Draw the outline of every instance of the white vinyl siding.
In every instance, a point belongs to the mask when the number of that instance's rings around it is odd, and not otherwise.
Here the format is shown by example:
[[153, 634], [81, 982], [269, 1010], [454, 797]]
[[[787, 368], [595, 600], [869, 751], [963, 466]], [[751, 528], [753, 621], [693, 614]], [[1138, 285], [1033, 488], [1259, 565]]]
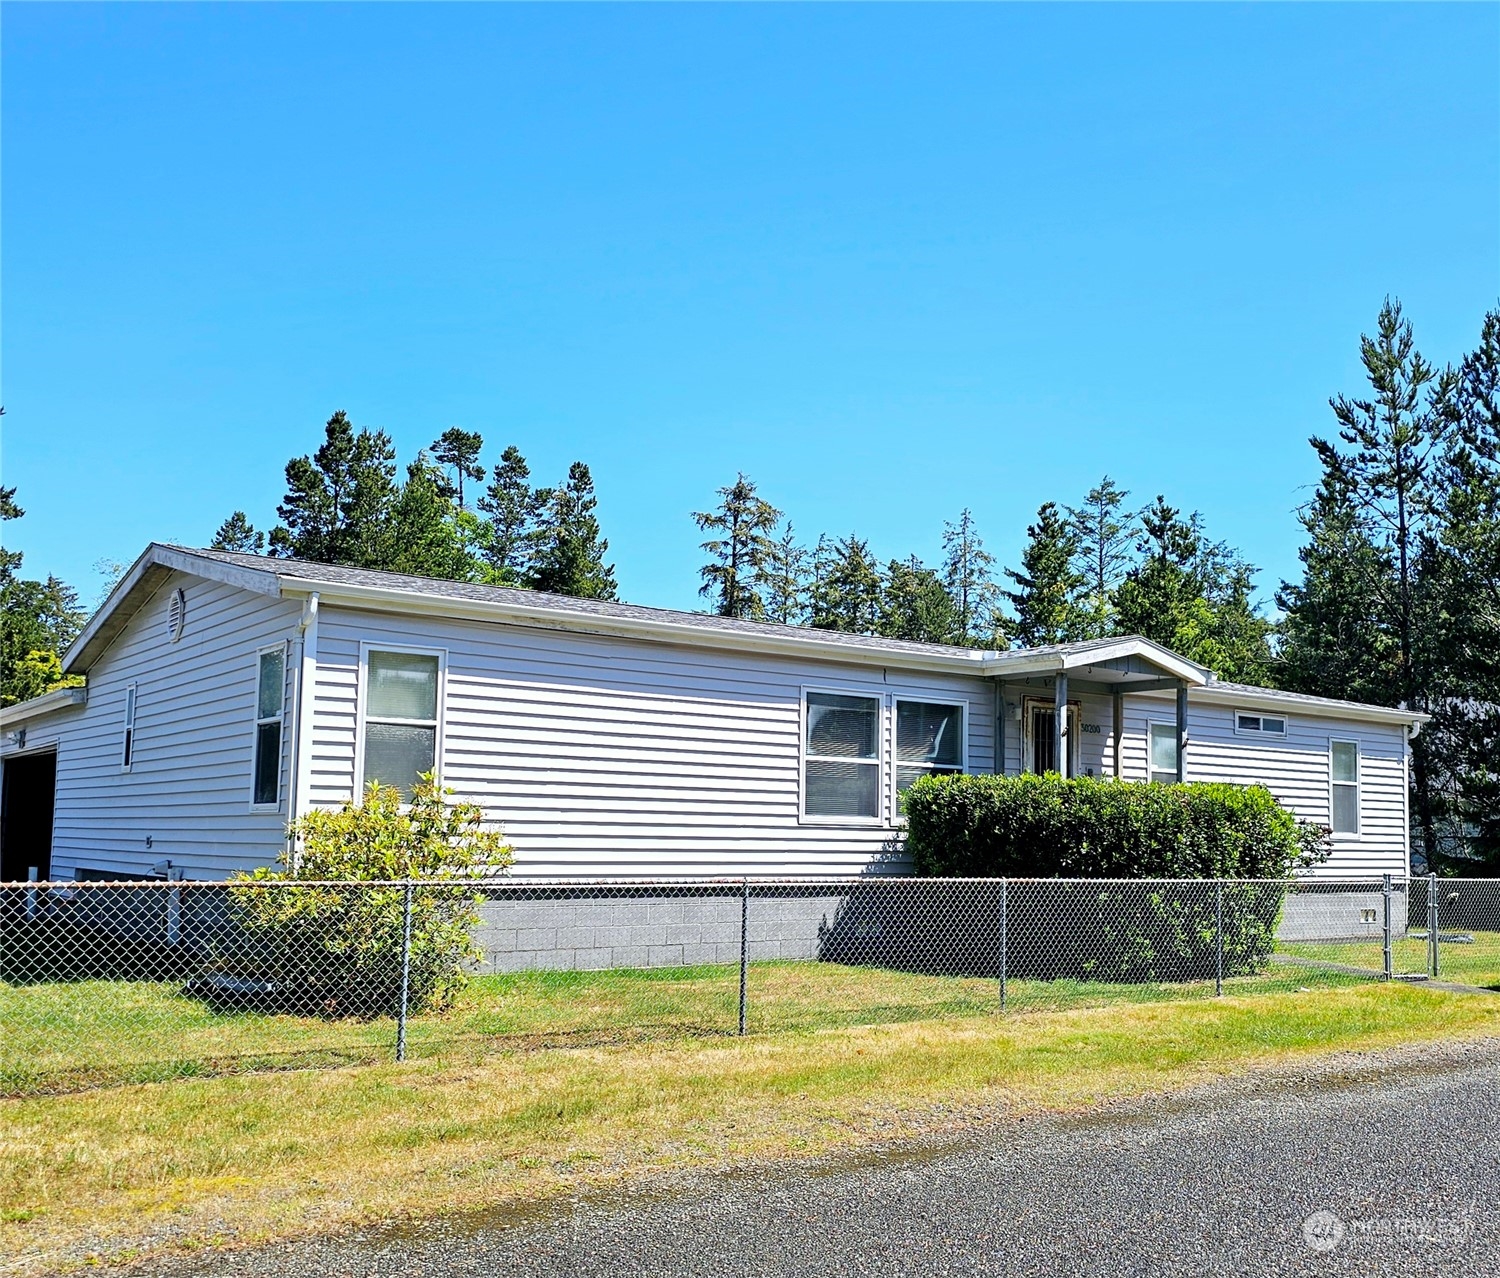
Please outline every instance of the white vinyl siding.
[[[1303, 707], [1285, 717], [1286, 736], [1258, 736], [1236, 732], [1236, 713], [1263, 713], [1193, 701], [1190, 693], [1186, 763], [1188, 780], [1263, 785], [1301, 820], [1332, 828], [1331, 741], [1347, 741], [1358, 745], [1360, 782], [1359, 832], [1335, 835], [1331, 859], [1310, 872], [1313, 878], [1407, 873], [1408, 863], [1406, 740], [1402, 726], [1320, 716]], [[1122, 772], [1127, 779], [1144, 780], [1148, 775], [1148, 724], [1163, 721], [1172, 713], [1168, 697], [1140, 695], [1126, 698]]]
[[[257, 650], [295, 636], [300, 606], [223, 584], [177, 574], [151, 597], [89, 671], [87, 705], [55, 715], [58, 764], [53, 850], [53, 875], [70, 879], [76, 870], [148, 874], [155, 863], [168, 860], [191, 878], [211, 878], [272, 863], [285, 845], [285, 816], [273, 810], [253, 810], [248, 801], [256, 752]], [[168, 636], [167, 615], [173, 588], [180, 585], [186, 594], [191, 621], [176, 644]], [[122, 774], [123, 732], [128, 687], [137, 687], [131, 770]], [[283, 731], [280, 790], [284, 795], [290, 759], [290, 734]], [[46, 738], [37, 731], [27, 744], [41, 744]]]
[[[811, 822], [801, 818], [803, 687], [868, 697], [968, 704], [968, 765], [981, 773], [992, 768], [992, 692], [983, 679], [707, 649], [596, 634], [360, 611], [325, 604], [320, 612], [319, 654], [310, 766], [312, 802], [331, 806], [347, 800], [355, 789], [360, 647], [440, 647], [447, 653], [439, 766], [446, 785], [483, 806], [517, 850], [517, 875], [823, 875], [906, 869], [890, 767], [881, 767], [878, 819], [863, 824]], [[893, 713], [881, 714], [881, 759], [893, 757]]]

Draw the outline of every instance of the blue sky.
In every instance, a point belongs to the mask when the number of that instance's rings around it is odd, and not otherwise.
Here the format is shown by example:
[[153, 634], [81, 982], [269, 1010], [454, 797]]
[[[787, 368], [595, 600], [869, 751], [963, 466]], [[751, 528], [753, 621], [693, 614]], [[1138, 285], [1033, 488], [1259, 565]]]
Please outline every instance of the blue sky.
[[94, 596], [96, 559], [131, 559], [151, 538], [204, 542], [235, 507], [270, 525], [287, 457], [314, 448], [333, 409], [392, 433], [404, 459], [453, 424], [484, 433], [487, 459], [514, 441], [548, 481], [578, 457], [591, 464], [624, 598], [694, 608], [699, 539], [688, 515], [743, 469], [805, 534], [861, 532], [880, 555], [939, 556], [942, 521], [970, 506], [992, 550], [1012, 564], [1040, 501], [1075, 501], [1106, 471], [1143, 501], [1162, 491], [1262, 565], [1262, 594], [1297, 567], [1295, 509], [1317, 477], [1307, 435], [1331, 430], [1328, 395], [1358, 388], [1357, 341], [1388, 292], [1401, 297], [1429, 356], [1457, 358], [1500, 293], [1500, 9], [1493, 5], [598, 7], [7, 4], [3, 11], [3, 472], [29, 513], [6, 532], [32, 576], [54, 571]]

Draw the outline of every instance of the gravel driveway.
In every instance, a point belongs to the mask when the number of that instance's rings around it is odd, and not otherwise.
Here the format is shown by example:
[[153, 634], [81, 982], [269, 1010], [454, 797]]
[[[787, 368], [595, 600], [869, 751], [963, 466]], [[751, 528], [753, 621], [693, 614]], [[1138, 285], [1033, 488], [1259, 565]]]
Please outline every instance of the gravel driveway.
[[1002, 1121], [958, 1143], [888, 1152], [853, 1164], [790, 1172], [690, 1178], [650, 1195], [581, 1201], [541, 1219], [479, 1218], [333, 1241], [300, 1243], [171, 1266], [154, 1272], [244, 1278], [404, 1275], [563, 1278], [592, 1276], [929, 1275], [1474, 1274], [1500, 1274], [1500, 1045], [1493, 1042], [1344, 1057], [1283, 1073], [1250, 1077], [1083, 1116]]

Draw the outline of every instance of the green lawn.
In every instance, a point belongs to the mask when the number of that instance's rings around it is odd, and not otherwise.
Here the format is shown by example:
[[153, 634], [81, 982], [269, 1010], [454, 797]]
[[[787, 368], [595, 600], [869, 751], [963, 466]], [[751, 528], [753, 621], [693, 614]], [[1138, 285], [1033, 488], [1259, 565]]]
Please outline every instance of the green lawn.
[[[371, 1063], [390, 1059], [396, 1034], [392, 1019], [325, 1019], [307, 1016], [214, 1013], [171, 982], [83, 981], [0, 987], [0, 1095], [59, 1092], [175, 1078]], [[417, 1059], [472, 1052], [734, 1036], [738, 1027], [738, 967], [728, 965], [591, 972], [536, 972], [477, 977], [446, 1013], [415, 1016], [409, 1026], [408, 1053]], [[783, 961], [751, 964], [748, 985], [748, 1030], [756, 1034], [907, 1022], [942, 1017], [994, 1016], [1000, 1011], [996, 980], [925, 975], [824, 963]], [[1160, 984], [1016, 981], [1007, 990], [1007, 1013], [1210, 998], [1213, 981]], [[1356, 985], [1361, 978], [1315, 969], [1274, 966], [1263, 975], [1226, 980], [1225, 994], [1244, 995]]]
[[[1472, 943], [1439, 939], [1439, 979], [1500, 990], [1500, 932], [1451, 932], [1440, 930], [1440, 938], [1447, 936], [1472, 937]], [[1303, 958], [1367, 968], [1379, 972], [1383, 966], [1382, 941], [1283, 945], [1280, 952]], [[1396, 975], [1427, 972], [1428, 948], [1425, 932], [1397, 939], [1393, 943], [1393, 968]]]

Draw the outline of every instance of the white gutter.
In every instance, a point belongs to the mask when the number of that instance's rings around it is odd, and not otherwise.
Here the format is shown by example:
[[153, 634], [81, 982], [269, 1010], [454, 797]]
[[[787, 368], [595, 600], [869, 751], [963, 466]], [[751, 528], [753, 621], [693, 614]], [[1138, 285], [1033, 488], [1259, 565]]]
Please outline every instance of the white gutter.
[[[301, 819], [309, 805], [308, 798], [311, 785], [312, 755], [310, 744], [315, 700], [318, 651], [318, 621], [320, 597], [317, 591], [305, 598], [298, 626], [296, 700], [294, 715], [292, 754], [292, 790], [289, 800], [289, 825]], [[290, 841], [289, 851], [294, 872], [298, 850], [294, 841]]]
[[[1226, 688], [1214, 682], [1189, 691], [1193, 704], [1207, 704], [1262, 711], [1284, 715], [1292, 712], [1329, 717], [1408, 726], [1412, 737], [1431, 716], [1421, 712], [1287, 693], [1264, 693]], [[1135, 696], [1170, 695], [1145, 692]], [[1130, 693], [1129, 685], [1122, 685], [1122, 691]]]
[[57, 689], [27, 701], [0, 708], [0, 727], [10, 728], [58, 710], [87, 704], [87, 687], [69, 687]]

